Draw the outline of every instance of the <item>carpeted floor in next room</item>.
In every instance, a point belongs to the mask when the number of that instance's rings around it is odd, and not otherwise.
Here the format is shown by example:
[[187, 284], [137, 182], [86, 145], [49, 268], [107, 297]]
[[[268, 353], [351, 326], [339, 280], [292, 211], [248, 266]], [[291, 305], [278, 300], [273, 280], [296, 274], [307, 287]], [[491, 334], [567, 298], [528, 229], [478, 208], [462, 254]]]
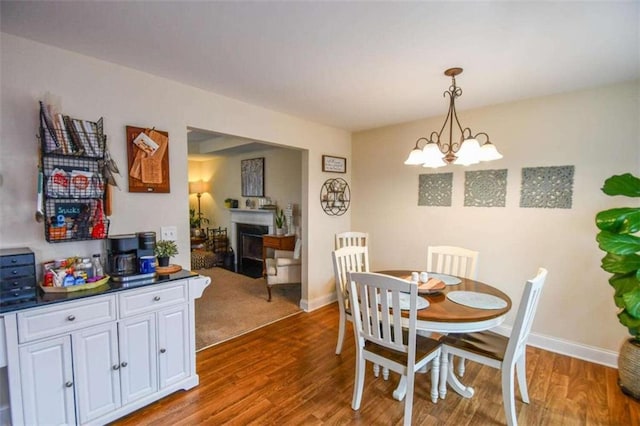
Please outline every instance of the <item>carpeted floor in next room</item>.
[[301, 311], [299, 304], [301, 293], [300, 285], [292, 285], [276, 286], [272, 288], [272, 302], [267, 302], [268, 296], [264, 278], [252, 278], [217, 267], [194, 271], [200, 274], [211, 277], [212, 282], [205, 290], [201, 298], [195, 300], [196, 349], [200, 350], [245, 333]]

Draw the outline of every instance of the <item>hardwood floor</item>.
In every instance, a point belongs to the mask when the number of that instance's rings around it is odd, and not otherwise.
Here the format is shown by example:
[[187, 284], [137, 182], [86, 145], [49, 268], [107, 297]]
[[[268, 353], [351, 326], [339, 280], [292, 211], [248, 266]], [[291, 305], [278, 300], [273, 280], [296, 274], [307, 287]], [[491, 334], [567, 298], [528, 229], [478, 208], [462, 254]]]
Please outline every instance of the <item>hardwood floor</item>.
[[[404, 403], [391, 399], [399, 377], [392, 373], [389, 381], [374, 377], [368, 363], [361, 409], [357, 412], [351, 409], [354, 374], [354, 347], [350, 322], [342, 354], [334, 355], [337, 334], [338, 316], [337, 304], [333, 304], [311, 313], [302, 313], [197, 353], [197, 369], [201, 384], [188, 392], [180, 391], [119, 420], [116, 425], [195, 425], [199, 424], [314, 425], [352, 424], [359, 425], [402, 425]], [[640, 403], [624, 395], [617, 386], [617, 370], [534, 348], [527, 347], [527, 373], [531, 403], [523, 404], [515, 393], [519, 425], [640, 425]], [[429, 399], [430, 383], [429, 375], [418, 375], [414, 394], [413, 425], [505, 425], [501, 394], [499, 371], [467, 361], [467, 368], [463, 382], [475, 388], [474, 398], [466, 399], [450, 391], [446, 399], [434, 404]]]

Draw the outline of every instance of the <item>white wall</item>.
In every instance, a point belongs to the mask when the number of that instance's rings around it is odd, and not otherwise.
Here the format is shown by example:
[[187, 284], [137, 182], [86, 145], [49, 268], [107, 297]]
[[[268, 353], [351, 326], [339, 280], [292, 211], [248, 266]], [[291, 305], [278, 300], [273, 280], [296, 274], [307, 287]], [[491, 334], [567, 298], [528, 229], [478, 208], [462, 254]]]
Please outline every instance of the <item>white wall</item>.
[[62, 111], [70, 116], [92, 120], [103, 116], [110, 152], [122, 171], [126, 171], [125, 125], [152, 127], [169, 132], [169, 147], [171, 192], [167, 194], [140, 194], [127, 192], [126, 176], [120, 179], [121, 191], [114, 191], [111, 234], [147, 230], [159, 232], [162, 225], [178, 225], [180, 255], [173, 260], [184, 266], [189, 265], [189, 227], [186, 207], [188, 203], [186, 130], [188, 126], [304, 149], [302, 173], [303, 255], [308, 258], [308, 268], [303, 271], [303, 281], [308, 277], [308, 299], [303, 301], [313, 307], [323, 303], [332, 289], [332, 268], [329, 254], [333, 234], [348, 227], [350, 212], [339, 220], [325, 216], [316, 197], [327, 175], [321, 172], [321, 154], [332, 154], [350, 158], [350, 134], [345, 131], [316, 124], [277, 112], [254, 106], [131, 69], [3, 33], [0, 38], [1, 56], [1, 84], [0, 173], [2, 177], [0, 188], [0, 247], [28, 246], [34, 250], [38, 262], [60, 256], [90, 253], [102, 248], [101, 242], [49, 244], [44, 241], [42, 224], [35, 223], [37, 152], [38, 102], [47, 91], [62, 97]]
[[[617, 205], [634, 203], [625, 199], [604, 196], [600, 190], [604, 180], [611, 175], [628, 172], [640, 175], [639, 84], [634, 83], [523, 101], [459, 113], [462, 124], [487, 133], [504, 156], [502, 160], [470, 167], [448, 166], [435, 172], [454, 172], [452, 207], [418, 207], [418, 175], [435, 171], [402, 164], [418, 138], [440, 129], [444, 117], [422, 120], [358, 133], [353, 136], [353, 155], [356, 159], [353, 174], [353, 228], [371, 233], [371, 263], [373, 269], [404, 268], [416, 270], [426, 268], [426, 249], [428, 245], [457, 245], [480, 251], [479, 279], [498, 287], [509, 295], [517, 308], [524, 282], [535, 274], [538, 266], [547, 267], [549, 274], [534, 325], [534, 332], [581, 345], [617, 351], [627, 330], [618, 323], [607, 274], [599, 266], [604, 253], [597, 248], [594, 220], [596, 212]], [[573, 207], [569, 209], [536, 209], [519, 207], [521, 168], [526, 167], [574, 165]], [[508, 169], [508, 184], [505, 208], [464, 207], [464, 170]], [[515, 308], [506, 322], [512, 323]]]

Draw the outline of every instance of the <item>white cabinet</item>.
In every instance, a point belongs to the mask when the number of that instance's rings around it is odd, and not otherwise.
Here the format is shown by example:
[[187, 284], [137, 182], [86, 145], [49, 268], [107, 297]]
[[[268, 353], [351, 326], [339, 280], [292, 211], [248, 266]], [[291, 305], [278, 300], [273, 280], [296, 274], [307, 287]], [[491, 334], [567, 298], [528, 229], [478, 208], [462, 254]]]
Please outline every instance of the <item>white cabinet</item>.
[[[156, 325], [155, 314], [152, 313], [124, 320], [118, 324], [120, 348], [120, 372], [122, 387], [122, 393], [123, 405], [156, 392], [157, 388], [157, 362], [156, 339]], [[178, 344], [185, 344], [184, 340]]]
[[117, 327], [114, 322], [98, 326], [72, 334], [75, 380], [79, 419], [81, 424], [115, 410], [121, 406], [121, 400]]
[[7, 344], [13, 349], [8, 351], [7, 362], [10, 386], [12, 423], [16, 425], [49, 424], [105, 424], [136, 410], [179, 389], [189, 389], [199, 384], [195, 369], [194, 299], [199, 297], [211, 279], [204, 277], [191, 278], [121, 291], [115, 294], [97, 296], [4, 314]]
[[51, 424], [61, 425], [66, 424], [76, 424], [74, 396], [74, 387], [72, 365], [71, 341], [69, 336], [64, 336], [22, 346], [19, 350], [21, 380], [22, 384], [22, 396], [24, 412], [24, 424], [30, 425]]
[[172, 309], [168, 309], [158, 312], [158, 331], [159, 375], [159, 384], [161, 389], [165, 388], [179, 382], [189, 376], [190, 372], [190, 359], [189, 346], [182, 343], [188, 341], [189, 324], [188, 317], [188, 309], [183, 305]]

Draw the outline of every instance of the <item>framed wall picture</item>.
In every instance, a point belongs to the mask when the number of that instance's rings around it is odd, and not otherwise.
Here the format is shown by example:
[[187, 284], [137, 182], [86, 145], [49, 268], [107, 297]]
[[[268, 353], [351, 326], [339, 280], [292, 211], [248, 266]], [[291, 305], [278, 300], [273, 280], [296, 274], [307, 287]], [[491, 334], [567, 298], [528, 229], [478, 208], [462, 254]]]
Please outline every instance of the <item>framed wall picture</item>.
[[264, 157], [260, 158], [241, 160], [241, 174], [242, 196], [245, 197], [264, 197]]
[[347, 162], [346, 158], [326, 155], [322, 155], [322, 172], [346, 173], [346, 162]]

